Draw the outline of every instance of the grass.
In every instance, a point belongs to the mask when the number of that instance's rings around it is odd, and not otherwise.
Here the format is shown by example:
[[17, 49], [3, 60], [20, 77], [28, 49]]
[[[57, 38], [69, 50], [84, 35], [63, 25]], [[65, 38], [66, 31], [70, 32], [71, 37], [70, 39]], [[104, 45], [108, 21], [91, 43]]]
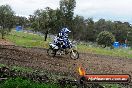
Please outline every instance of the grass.
[[[33, 71], [33, 69], [24, 67], [14, 66], [10, 66], [11, 70], [15, 70], [16, 72], [20, 71], [23, 72], [32, 73]], [[0, 67], [9, 67], [7, 65], [3, 64], [0, 63]]]
[[87, 53], [91, 53], [104, 55], [115, 56], [128, 58], [132, 58], [132, 50], [130, 49], [125, 49], [121, 48], [117, 49], [111, 49], [107, 48], [95, 47], [84, 45], [79, 44], [78, 46], [77, 44], [77, 47], [80, 52]]
[[33, 69], [29, 68], [16, 66], [12, 66], [11, 69], [16, 71], [17, 72], [18, 71], [31, 73], [33, 72]]
[[13, 65], [15, 66], [8, 66], [5, 64], [1, 64], [0, 62], [0, 68], [3, 67], [7, 67], [11, 70], [12, 70], [16, 72], [29, 73], [29, 74], [32, 73], [30, 74], [37, 73], [39, 75], [47, 75], [51, 80], [52, 78], [52, 82], [56, 82], [58, 80], [56, 79], [67, 78], [72, 80], [76, 80], [75, 79], [74, 77], [70, 77], [64, 74], [56, 72], [52, 72], [47, 70], [40, 70], [34, 69], [27, 67], [17, 66]]
[[16, 78], [11, 78], [0, 84], [0, 88], [60, 88], [60, 86], [56, 84], [47, 84], [49, 83], [46, 84], [42, 83], [32, 82], [31, 80], [25, 79], [23, 79], [18, 77]]
[[40, 47], [47, 48], [49, 43], [50, 40], [51, 42], [51, 39], [47, 38], [47, 41], [44, 41], [44, 37], [34, 34], [23, 32], [21, 31], [17, 32], [14, 30], [12, 31], [11, 32], [11, 33], [5, 37], [6, 39], [12, 42], [17, 45], [21, 46], [32, 47]]
[[3, 64], [0, 64], [0, 67], [5, 67], [7, 65]]
[[[14, 78], [10, 77], [6, 80], [3, 82], [4, 81], [0, 82], [0, 88], [62, 88], [62, 86], [61, 86], [55, 83], [57, 83], [57, 80], [55, 80], [56, 77], [60, 77], [61, 76], [57, 76], [54, 78], [55, 75], [53, 74], [54, 75], [49, 74], [51, 75], [48, 74], [53, 81], [50, 81], [50, 83], [44, 83], [34, 82], [29, 79], [25, 78], [18, 77]], [[16, 66], [10, 66], [11, 71], [12, 70], [15, 70], [15, 72], [19, 71], [20, 72], [32, 73], [32, 74], [37, 70], [35, 70], [28, 68]], [[63, 86], [63, 88], [72, 88], [72, 86], [70, 85], [66, 85], [66, 87]], [[8, 66], [4, 64], [0, 64], [0, 67]], [[41, 73], [41, 72], [36, 73], [40, 75], [45, 74], [45, 72]], [[0, 73], [0, 77], [3, 77], [1, 75]]]

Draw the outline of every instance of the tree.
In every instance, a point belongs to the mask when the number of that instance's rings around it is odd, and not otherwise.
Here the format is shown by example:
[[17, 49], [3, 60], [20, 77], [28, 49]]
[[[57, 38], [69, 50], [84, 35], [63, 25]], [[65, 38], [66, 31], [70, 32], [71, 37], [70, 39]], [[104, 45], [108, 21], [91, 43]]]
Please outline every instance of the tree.
[[55, 26], [56, 28], [56, 22], [58, 21], [56, 15], [56, 10], [51, 9], [50, 7], [47, 7], [44, 9], [37, 10], [35, 11], [33, 16], [30, 16], [31, 27], [36, 31], [41, 31], [39, 32], [45, 33], [47, 30], [52, 29], [51, 31], [53, 34], [54, 30]]
[[116, 40], [117, 41], [121, 42], [119, 43], [124, 43], [126, 38], [127, 38], [127, 35], [130, 27], [127, 25], [119, 21], [115, 21], [117, 22], [114, 22], [115, 28], [114, 32]]
[[61, 0], [60, 3], [60, 10], [62, 14], [62, 18], [61, 16], [63, 24], [64, 26], [68, 26], [71, 30], [73, 25], [73, 23], [72, 25], [73, 21], [74, 9], [76, 6], [76, 1], [74, 0]]
[[85, 34], [86, 32], [86, 39], [85, 37], [86, 41], [90, 41], [95, 42], [96, 38], [95, 36], [96, 32], [95, 34], [96, 31], [93, 29], [95, 29], [94, 26], [94, 22], [92, 18], [89, 18], [85, 20], [86, 25], [86, 29]]
[[7, 34], [13, 26], [14, 24], [14, 12], [9, 5], [1, 5], [0, 8], [0, 25], [1, 27], [0, 32], [2, 36], [2, 39], [4, 39], [5, 34]]
[[19, 26], [17, 25], [21, 26], [26, 27], [28, 23], [28, 21], [26, 17], [19, 16], [15, 16], [14, 18], [15, 22], [16, 25]]
[[[59, 19], [57, 19], [57, 13], [56, 15], [57, 11], [58, 10], [54, 10], [49, 7], [46, 7], [47, 20], [46, 24], [47, 22], [46, 29], [46, 33], [50, 28], [51, 30], [50, 31], [51, 33], [55, 33], [57, 29], [59, 29], [60, 24], [58, 24]], [[56, 26], [57, 23], [58, 26]], [[60, 13], [59, 15], [61, 15]]]
[[[76, 15], [76, 17], [74, 17], [73, 21], [73, 25], [72, 29], [73, 27], [72, 32], [73, 36], [72, 36], [74, 39], [81, 40], [85, 39], [85, 33], [84, 35], [85, 31], [84, 33], [85, 26], [84, 21], [84, 17]], [[82, 36], [82, 34], [83, 34], [83, 35]]]
[[95, 23], [95, 29], [97, 32], [98, 33], [99, 33], [106, 30], [107, 28], [106, 27], [106, 23], [105, 19], [100, 19], [96, 22]]
[[112, 33], [111, 33], [107, 31], [103, 31], [100, 33], [99, 34], [96, 40], [99, 45], [104, 45], [104, 47], [108, 46], [112, 46], [113, 42], [114, 44], [115, 38]]
[[32, 16], [31, 14], [29, 19], [31, 23], [31, 28], [32, 28], [36, 31], [43, 32], [41, 33], [46, 33], [47, 30], [52, 29], [48, 32], [55, 34], [63, 27], [67, 27], [74, 33], [73, 31], [75, 30], [72, 30], [74, 25], [73, 22], [74, 9], [76, 4], [75, 0], [61, 0], [60, 3], [60, 8], [58, 8], [55, 10], [51, 9], [50, 7], [46, 7], [45, 9], [36, 10]]

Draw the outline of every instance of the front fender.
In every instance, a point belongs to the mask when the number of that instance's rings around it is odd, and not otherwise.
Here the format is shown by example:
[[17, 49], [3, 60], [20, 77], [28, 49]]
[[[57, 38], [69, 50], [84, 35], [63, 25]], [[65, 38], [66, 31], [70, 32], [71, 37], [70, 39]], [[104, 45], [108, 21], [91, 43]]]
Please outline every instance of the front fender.
[[49, 46], [53, 49], [59, 49], [59, 47], [54, 44], [49, 44]]

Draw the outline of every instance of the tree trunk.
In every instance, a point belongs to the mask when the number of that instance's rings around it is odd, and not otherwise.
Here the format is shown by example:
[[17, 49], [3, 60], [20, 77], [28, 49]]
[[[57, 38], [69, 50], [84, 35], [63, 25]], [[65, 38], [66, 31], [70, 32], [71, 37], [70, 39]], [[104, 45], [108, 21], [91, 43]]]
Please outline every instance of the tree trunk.
[[2, 39], [4, 39], [5, 33], [5, 31], [4, 26], [1, 31]]
[[47, 39], [47, 34], [45, 34], [45, 42]]
[[46, 29], [45, 36], [45, 42], [47, 40], [48, 30], [49, 29]]
[[2, 35], [2, 39], [4, 39], [4, 35], [5, 34], [1, 33]]

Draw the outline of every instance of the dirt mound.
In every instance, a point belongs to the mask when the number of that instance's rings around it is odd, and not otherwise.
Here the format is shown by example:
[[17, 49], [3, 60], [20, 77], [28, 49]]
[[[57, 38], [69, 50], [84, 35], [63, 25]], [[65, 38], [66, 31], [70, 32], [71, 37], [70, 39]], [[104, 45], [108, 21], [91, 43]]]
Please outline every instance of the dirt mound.
[[0, 63], [6, 64], [9, 65], [13, 65], [25, 67], [29, 67], [35, 69], [43, 70], [47, 70], [53, 72], [55, 72], [59, 74], [67, 75], [72, 77], [75, 76], [75, 78], [78, 74], [78, 68], [80, 65], [84, 67], [86, 70], [88, 74], [130, 74], [132, 77], [132, 59], [115, 57], [101, 55], [86, 53], [88, 54], [80, 54], [80, 59], [76, 60], [73, 60], [68, 57], [70, 56], [58, 56], [54, 58], [47, 56], [46, 50], [41, 48], [28, 48], [13, 46], [2, 46], [0, 49]]
[[0, 45], [15, 45], [13, 43], [8, 41], [9, 40], [0, 39]]

